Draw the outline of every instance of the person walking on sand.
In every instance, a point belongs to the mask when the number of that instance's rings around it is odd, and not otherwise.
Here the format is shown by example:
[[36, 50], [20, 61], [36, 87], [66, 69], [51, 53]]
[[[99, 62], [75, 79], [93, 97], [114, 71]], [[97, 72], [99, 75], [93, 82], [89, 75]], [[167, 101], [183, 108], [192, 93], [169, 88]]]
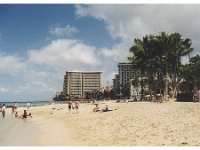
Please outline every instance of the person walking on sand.
[[2, 106], [2, 117], [4, 118], [5, 117], [6, 107], [4, 103]]
[[75, 103], [75, 107], [77, 114], [78, 112], [79, 106], [79, 102], [77, 100]]
[[71, 112], [71, 110], [73, 107], [72, 102], [70, 100], [68, 103], [68, 111]]

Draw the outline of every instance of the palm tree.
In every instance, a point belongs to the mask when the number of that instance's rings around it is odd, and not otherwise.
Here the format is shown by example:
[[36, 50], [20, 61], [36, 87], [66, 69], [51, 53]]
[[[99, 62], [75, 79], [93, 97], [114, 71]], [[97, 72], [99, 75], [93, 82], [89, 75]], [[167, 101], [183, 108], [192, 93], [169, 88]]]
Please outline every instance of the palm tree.
[[181, 90], [185, 92], [190, 92], [192, 91], [194, 86], [196, 86], [200, 87], [200, 77], [199, 79], [200, 73], [200, 56], [198, 55], [195, 56], [191, 58], [189, 63], [185, 65], [182, 66], [180, 72], [181, 72], [181, 76], [183, 80], [183, 82], [179, 85], [181, 86]]
[[[128, 57], [128, 60], [132, 62], [135, 66], [136, 71], [137, 70], [140, 70], [142, 78], [143, 77], [145, 76], [145, 73], [148, 67], [148, 54], [147, 56], [148, 52], [146, 51], [148, 51], [147, 46], [148, 40], [148, 36], [147, 36], [142, 39], [144, 40], [136, 39], [134, 41], [134, 47], [133, 45], [130, 49], [130, 52], [134, 54], [133, 57]], [[141, 99], [139, 100], [142, 100], [144, 95], [144, 86], [143, 81], [142, 79], [140, 84], [141, 86]]]
[[180, 33], [173, 33], [169, 35], [164, 32], [161, 32], [160, 34], [154, 37], [156, 43], [153, 46], [155, 50], [156, 48], [155, 53], [156, 53], [158, 58], [157, 61], [160, 61], [161, 64], [160, 69], [162, 69], [165, 74], [165, 87], [164, 94], [167, 99], [166, 95], [168, 94], [168, 83], [169, 75], [172, 79], [173, 93], [173, 98], [176, 94], [174, 93], [177, 93], [177, 83], [181, 80], [177, 80], [178, 76], [178, 69], [181, 63], [181, 57], [185, 56], [192, 52], [193, 49], [191, 47], [191, 40], [189, 39], [182, 40]]
[[172, 79], [173, 93], [173, 97], [175, 97], [177, 93], [177, 87], [179, 80], [180, 82], [179, 74], [179, 70], [181, 63], [181, 58], [189, 54], [193, 51], [193, 48], [191, 48], [191, 40], [187, 38], [186, 40], [182, 39], [180, 34], [178, 33], [174, 33], [170, 35], [169, 36], [169, 50], [168, 48], [169, 54], [169, 62], [167, 62], [170, 66], [170, 71]]
[[[159, 77], [158, 80], [163, 80], [162, 76], [165, 74], [165, 79], [164, 94], [167, 99], [168, 89], [168, 78], [170, 77], [172, 78], [173, 92], [174, 90], [173, 94], [177, 89], [177, 83], [181, 80], [177, 80], [180, 66], [181, 64], [181, 58], [191, 53], [193, 49], [191, 47], [191, 40], [189, 39], [182, 39], [180, 34], [178, 33], [168, 34], [164, 32], [159, 33], [161, 34], [155, 35], [146, 35], [142, 40], [138, 39], [134, 39], [134, 45], [130, 48], [130, 52], [133, 53], [133, 57], [128, 57], [128, 60], [135, 64], [136, 68], [140, 70], [142, 75], [144, 76], [144, 75], [148, 77], [149, 88], [154, 90], [154, 94], [155, 94], [157, 81], [154, 80], [155, 75]], [[143, 86], [142, 89], [142, 97], [143, 99], [144, 88]], [[158, 74], [158, 70], [161, 70], [162, 73]], [[143, 82], [143, 80], [140, 81]], [[141, 85], [143, 85], [142, 82]]]

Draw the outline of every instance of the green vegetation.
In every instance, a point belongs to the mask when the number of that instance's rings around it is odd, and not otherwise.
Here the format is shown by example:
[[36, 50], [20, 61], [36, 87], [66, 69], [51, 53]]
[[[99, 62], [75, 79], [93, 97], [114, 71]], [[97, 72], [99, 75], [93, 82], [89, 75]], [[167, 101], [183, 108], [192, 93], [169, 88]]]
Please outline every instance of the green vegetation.
[[180, 90], [183, 92], [190, 92], [192, 91], [194, 86], [200, 87], [200, 56], [198, 55], [195, 56], [191, 58], [189, 63], [185, 65], [181, 66], [181, 73], [180, 75], [182, 76], [183, 80], [180, 84]]
[[188, 64], [183, 65], [181, 61], [184, 56], [189, 56], [193, 50], [191, 47], [192, 42], [189, 38], [183, 39], [179, 33], [168, 34], [164, 32], [162, 32], [157, 35], [147, 35], [141, 39], [135, 39], [133, 45], [130, 49], [131, 56], [127, 59], [134, 64], [136, 70], [140, 70], [143, 77], [146, 79], [144, 80], [133, 79], [132, 85], [137, 86], [140, 80], [141, 92], [143, 98], [144, 93], [152, 95], [153, 94], [161, 93], [164, 95], [170, 94], [175, 98], [180, 89], [182, 92], [191, 91], [194, 85], [200, 85], [200, 58], [198, 55], [191, 58]]
[[55, 97], [53, 97], [53, 100], [56, 101], [62, 101], [66, 100], [66, 99], [63, 92], [59, 92], [61, 93], [55, 95]]

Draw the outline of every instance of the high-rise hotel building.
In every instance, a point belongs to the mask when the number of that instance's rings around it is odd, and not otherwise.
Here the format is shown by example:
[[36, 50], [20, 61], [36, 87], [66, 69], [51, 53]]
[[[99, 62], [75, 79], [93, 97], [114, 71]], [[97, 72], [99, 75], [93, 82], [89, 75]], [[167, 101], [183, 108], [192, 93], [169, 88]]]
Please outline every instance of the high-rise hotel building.
[[131, 63], [127, 62], [123, 62], [125, 63], [119, 63], [118, 66], [118, 72], [119, 78], [118, 76], [119, 84], [122, 85], [127, 85], [125, 84], [130, 83], [131, 79], [133, 79], [135, 77], [139, 77], [141, 76], [141, 72], [138, 70], [136, 70], [134, 69], [135, 65]]
[[75, 97], [84, 98], [86, 93], [89, 92], [91, 92], [98, 89], [101, 89], [103, 86], [102, 72], [101, 71], [95, 72], [85, 72], [71, 71], [66, 73], [64, 77], [63, 92], [66, 98], [68, 94], [69, 95], [72, 97]]

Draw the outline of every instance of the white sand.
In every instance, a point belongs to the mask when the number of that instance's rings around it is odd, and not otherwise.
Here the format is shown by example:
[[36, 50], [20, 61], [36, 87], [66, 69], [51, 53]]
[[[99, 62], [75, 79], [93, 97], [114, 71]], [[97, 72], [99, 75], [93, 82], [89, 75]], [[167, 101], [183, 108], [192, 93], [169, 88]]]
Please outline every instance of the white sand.
[[39, 126], [39, 131], [32, 144], [39, 146], [112, 146], [186, 146], [200, 146], [200, 103], [164, 103], [160, 104], [156, 103], [141, 102], [121, 103], [117, 103], [109, 101], [111, 102], [106, 102], [113, 111], [101, 113], [97, 112], [97, 113], [91, 112], [95, 105], [89, 104], [81, 104], [80, 107], [79, 113], [68, 113], [67, 104], [59, 104], [36, 107], [32, 107], [30, 110], [34, 118], [27, 118]]

